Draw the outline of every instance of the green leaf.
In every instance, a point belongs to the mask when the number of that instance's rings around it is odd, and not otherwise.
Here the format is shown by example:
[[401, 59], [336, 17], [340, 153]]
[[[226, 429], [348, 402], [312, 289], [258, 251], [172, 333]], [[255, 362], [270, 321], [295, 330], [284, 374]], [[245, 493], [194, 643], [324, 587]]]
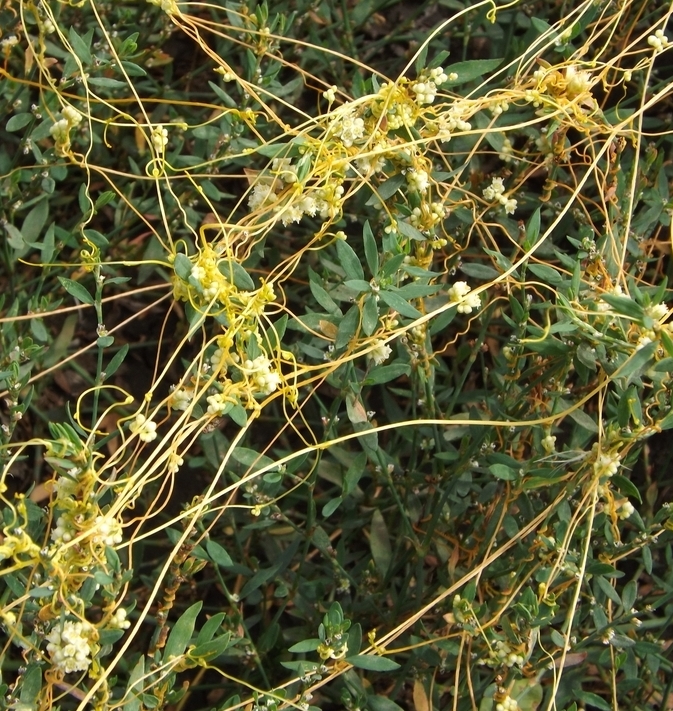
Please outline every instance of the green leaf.
[[147, 76], [147, 73], [144, 68], [132, 62], [123, 60], [122, 59], [121, 64], [127, 75], [131, 77]]
[[641, 321], [644, 316], [644, 311], [642, 306], [629, 297], [607, 293], [601, 294], [601, 299], [610, 305], [616, 313], [621, 314], [636, 320]]
[[122, 88], [127, 89], [129, 84], [125, 81], [122, 81], [115, 79], [107, 77], [91, 77], [87, 80], [89, 84], [94, 86], [111, 89], [118, 89]]
[[239, 263], [234, 260], [223, 260], [218, 265], [218, 269], [223, 276], [231, 282], [238, 288], [247, 291], [252, 291], [256, 288], [254, 282], [245, 268]]
[[501, 59], [491, 59], [487, 60], [473, 60], [452, 64], [445, 68], [446, 75], [457, 74], [455, 79], [450, 78], [442, 84], [442, 87], [455, 86], [477, 79], [482, 78], [499, 67], [503, 60]]
[[207, 552], [211, 559], [220, 567], [230, 567], [234, 565], [234, 562], [228, 552], [218, 543], [211, 539], [207, 539], [205, 547]]
[[291, 653], [306, 653], [316, 651], [322, 643], [320, 639], [316, 638], [312, 638], [301, 641], [295, 644], [287, 650]]
[[613, 602], [618, 605], [621, 605], [621, 599], [613, 586], [604, 578], [604, 577], [598, 576], [594, 578], [595, 585]]
[[[393, 671], [400, 668], [400, 664], [386, 657], [377, 655], [361, 654], [346, 657], [346, 661], [355, 667], [371, 671], [386, 672]], [[395, 704], [394, 705], [397, 709], [401, 708]]]
[[392, 550], [389, 533], [383, 516], [379, 509], [375, 509], [372, 516], [370, 531], [370, 545], [373, 559], [381, 574], [385, 576], [389, 569], [392, 561]]
[[397, 231], [402, 235], [410, 239], [418, 241], [424, 241], [428, 238], [424, 234], [415, 227], [409, 223], [403, 220], [397, 221]]
[[594, 433], [598, 433], [598, 426], [591, 416], [579, 409], [575, 409], [567, 414], [576, 424], [589, 432]]
[[336, 244], [336, 248], [340, 264], [343, 268], [346, 274], [347, 278], [364, 280], [364, 272], [359, 258], [350, 245], [345, 240], [338, 240]]
[[362, 328], [365, 335], [370, 336], [375, 331], [378, 324], [379, 313], [378, 310], [378, 305], [373, 295], [370, 294], [365, 297], [362, 310]]
[[193, 659], [202, 665], [218, 657], [226, 651], [231, 645], [231, 633], [227, 632], [218, 637], [201, 644], [197, 644], [194, 648], [189, 651], [189, 657]]
[[113, 191], [103, 191], [98, 197], [95, 202], [94, 208], [96, 211], [108, 204], [116, 197], [116, 193]]
[[640, 492], [636, 486], [627, 478], [618, 474], [616, 474], [610, 477], [610, 483], [619, 491], [623, 494], [634, 498], [641, 504], [642, 500]]
[[172, 659], [180, 657], [185, 651], [191, 640], [192, 635], [194, 631], [196, 619], [204, 602], [199, 601], [187, 609], [178, 620], [173, 627], [168, 637], [163, 654], [163, 660], [167, 662]]
[[114, 344], [114, 336], [102, 336], [98, 337], [96, 342], [98, 347], [103, 348], [107, 348]]
[[575, 689], [575, 696], [586, 705], [591, 705], [603, 711], [612, 711], [613, 707], [601, 697], [594, 693], [581, 690], [582, 689]]
[[345, 315], [338, 327], [335, 339], [335, 348], [339, 350], [347, 346], [356, 334], [360, 320], [360, 311], [358, 305], [354, 304]]
[[321, 513], [324, 518], [328, 518], [333, 513], [337, 510], [343, 501], [343, 497], [339, 496], [332, 499], [326, 504], [322, 508]]
[[255, 450], [243, 447], [236, 447], [232, 452], [232, 458], [249, 469], [250, 473], [266, 467], [270, 467], [275, 463], [272, 459], [264, 455], [260, 454]]
[[89, 49], [90, 41], [88, 42], [77, 33], [73, 26], [69, 28], [69, 37], [70, 43], [75, 54], [80, 60], [83, 65], [90, 65], [92, 62], [92, 56]]
[[268, 158], [276, 158], [280, 156], [287, 156], [292, 147], [292, 145], [288, 143], [271, 143], [262, 145], [255, 149], [256, 152]]
[[496, 478], [507, 481], [513, 481], [519, 478], [519, 472], [516, 470], [504, 464], [496, 463], [489, 466], [489, 470]]
[[145, 679], [145, 657], [141, 655], [130, 676], [124, 697], [123, 707], [124, 711], [140, 711], [141, 707], [141, 701], [140, 696], [143, 690], [143, 683]]
[[638, 584], [636, 580], [629, 580], [624, 586], [622, 591], [621, 602], [623, 608], [626, 613], [631, 611], [636, 601], [638, 593]]
[[558, 286], [562, 284], [564, 280], [557, 270], [545, 264], [537, 264], [529, 263], [527, 267], [529, 271], [537, 277], [544, 283], [554, 286]]
[[7, 242], [12, 249], [19, 250], [24, 250], [27, 246], [19, 229], [11, 223], [6, 223], [4, 227], [8, 235]]
[[422, 316], [422, 315], [416, 308], [411, 305], [403, 298], [394, 292], [386, 290], [381, 290], [379, 294], [381, 300], [387, 305], [403, 316], [416, 319]]
[[363, 237], [365, 256], [370, 271], [373, 276], [378, 275], [379, 263], [378, 247], [368, 220], [366, 221], [363, 228]]
[[499, 272], [491, 266], [477, 263], [465, 263], [460, 266], [460, 271], [466, 275], [481, 280], [490, 281], [500, 276], [500, 272]]
[[59, 276], [58, 278], [62, 286], [68, 293], [81, 302], [86, 304], [93, 305], [94, 303], [94, 299], [84, 286], [75, 281], [71, 280], [71, 279]]
[[386, 696], [377, 695], [367, 697], [367, 704], [371, 711], [402, 711], [402, 708]]
[[384, 201], [387, 200], [393, 196], [405, 182], [405, 176], [399, 173], [384, 181], [377, 189], [377, 195], [373, 196]]
[[23, 672], [20, 697], [21, 704], [13, 704], [14, 708], [18, 710], [19, 708], [28, 709], [36, 709], [40, 707], [38, 699], [42, 686], [42, 674], [40, 665], [36, 663], [30, 663]]
[[529, 220], [526, 226], [526, 243], [531, 247], [537, 241], [540, 231], [541, 219], [540, 215], [541, 209], [539, 206]]
[[658, 347], [658, 343], [654, 341], [635, 351], [629, 360], [625, 362], [616, 375], [621, 378], [627, 378], [627, 384], [638, 378], [647, 368], [655, 353]]
[[105, 375], [106, 379], [115, 373], [120, 366], [123, 362], [128, 352], [129, 348], [129, 344], [124, 344], [114, 356], [113, 356], [105, 370]]
[[178, 252], [175, 257], [173, 265], [173, 268], [177, 276], [185, 282], [189, 280], [193, 266], [191, 260], [184, 253]]
[[104, 249], [109, 245], [109, 241], [103, 234], [96, 230], [92, 229], [83, 229], [84, 236], [88, 239], [100, 249]]
[[6, 124], [6, 129], [8, 132], [12, 132], [20, 130], [29, 124], [34, 118], [33, 114], [28, 112], [21, 112], [23, 113], [18, 113], [9, 118]]
[[38, 239], [43, 228], [46, 223], [49, 213], [49, 204], [47, 199], [42, 199], [29, 211], [24, 220], [21, 228], [21, 232], [24, 239], [28, 244], [35, 243]]
[[199, 632], [196, 640], [196, 644], [199, 645], [203, 644], [211, 640], [219, 629], [226, 618], [226, 615], [223, 611], [215, 614], [206, 621]]
[[371, 291], [371, 285], [366, 280], [354, 279], [348, 279], [342, 283], [349, 289], [358, 293]]
[[323, 287], [319, 276], [309, 267], [308, 273], [309, 277], [309, 287], [318, 304], [324, 308], [328, 313], [335, 314], [340, 313], [340, 309], [324, 287]]
[[395, 362], [388, 365], [379, 365], [372, 368], [368, 373], [363, 384], [369, 385], [386, 383], [396, 379], [404, 375], [409, 375], [411, 371], [410, 365], [402, 362]]

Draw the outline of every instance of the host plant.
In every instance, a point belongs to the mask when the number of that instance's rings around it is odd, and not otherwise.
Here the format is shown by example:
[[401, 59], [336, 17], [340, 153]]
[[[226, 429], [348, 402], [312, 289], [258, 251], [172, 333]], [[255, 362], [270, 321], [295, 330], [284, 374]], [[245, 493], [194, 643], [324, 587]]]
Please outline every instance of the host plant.
[[673, 347], [667, 279], [671, 265], [669, 4], [648, 2], [508, 3], [308, 2], [250, 3], [157, 1], [132, 3], [5, 1], [0, 7], [1, 200], [3, 280], [1, 338], [3, 535], [1, 543], [2, 709], [417, 709], [667, 708], [671, 700], [670, 621], [673, 609], [671, 484], [666, 481], [666, 440], [648, 438], [673, 427], [670, 397]]

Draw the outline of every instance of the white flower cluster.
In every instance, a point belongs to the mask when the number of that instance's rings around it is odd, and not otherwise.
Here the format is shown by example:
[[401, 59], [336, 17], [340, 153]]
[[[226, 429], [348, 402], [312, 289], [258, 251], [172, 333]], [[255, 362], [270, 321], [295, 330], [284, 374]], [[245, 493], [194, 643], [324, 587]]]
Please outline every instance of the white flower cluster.
[[369, 155], [359, 156], [355, 159], [355, 165], [358, 171], [363, 175], [380, 172], [384, 168], [386, 159], [386, 153], [388, 149], [388, 144], [384, 141], [380, 140], [368, 151]]
[[508, 695], [501, 701], [495, 705], [495, 711], [517, 711], [518, 707], [517, 701]]
[[163, 155], [163, 154], [168, 143], [168, 130], [161, 125], [153, 126], [151, 133], [151, 139], [154, 150], [159, 155]]
[[173, 409], [183, 411], [187, 410], [193, 398], [193, 393], [185, 388], [174, 387], [174, 388], [170, 396], [170, 404]]
[[119, 607], [112, 615], [109, 621], [109, 627], [117, 629], [128, 629], [130, 626], [130, 622], [127, 618], [127, 611], [123, 608]]
[[354, 109], [351, 109], [339, 115], [333, 123], [331, 129], [331, 133], [342, 141], [343, 145], [348, 148], [364, 137], [365, 124], [363, 119], [354, 115]]
[[94, 543], [101, 544], [108, 546], [112, 546], [117, 545], [122, 542], [123, 538], [121, 524], [113, 517], [100, 515], [95, 518], [93, 529], [94, 533], [92, 539]]
[[664, 34], [663, 30], [659, 29], [655, 31], [654, 35], [650, 35], [647, 40], [649, 45], [654, 48], [655, 52], [660, 52], [667, 48], [670, 42], [666, 35]]
[[593, 466], [594, 472], [597, 476], [606, 476], [610, 477], [616, 474], [619, 470], [621, 458], [618, 453], [609, 454], [603, 453], [599, 453]]
[[652, 304], [645, 309], [646, 314], [656, 321], [661, 321], [665, 319], [668, 315], [669, 309], [666, 304]]
[[163, 12], [170, 15], [174, 14], [178, 14], [178, 9], [177, 5], [176, 0], [148, 0], [149, 3], [160, 7]]
[[66, 517], [62, 516], [59, 516], [56, 522], [56, 526], [52, 531], [50, 535], [53, 542], [57, 545], [61, 545], [70, 542], [76, 534], [76, 530], [69, 523]]
[[51, 657], [52, 662], [64, 672], [68, 673], [87, 670], [91, 663], [90, 655], [91, 651], [90, 642], [88, 638], [92, 630], [91, 625], [79, 621], [75, 622], [67, 620], [61, 625], [56, 626], [47, 636], [47, 650]]
[[411, 89], [416, 95], [416, 100], [419, 105], [428, 104], [432, 104], [436, 97], [437, 87], [448, 80], [449, 78], [441, 67], [437, 67], [428, 71], [423, 71], [416, 82], [411, 85]]
[[261, 355], [252, 360], [247, 360], [241, 365], [241, 369], [248, 375], [257, 388], [259, 394], [268, 395], [275, 391], [281, 383], [281, 378], [277, 371], [272, 369], [272, 363], [266, 355]]
[[458, 304], [457, 309], [458, 313], [462, 313], [467, 314], [471, 313], [473, 309], [479, 309], [481, 305], [481, 301], [479, 295], [471, 292], [471, 287], [464, 281], [457, 281], [449, 288], [448, 293], [451, 302]]
[[480, 662], [492, 667], [504, 665], [511, 668], [516, 665], [520, 667], [524, 665], [524, 660], [523, 656], [514, 652], [507, 642], [498, 639], [490, 650], [488, 658]]
[[406, 179], [409, 186], [412, 191], [422, 193], [426, 192], [429, 185], [429, 176], [427, 172], [421, 169], [422, 170], [408, 170], [406, 174]]
[[375, 340], [373, 349], [367, 353], [367, 357], [376, 365], [380, 365], [388, 359], [392, 353], [392, 348], [380, 340]]
[[[253, 211], [270, 207], [278, 215], [285, 226], [298, 222], [307, 214], [313, 217], [317, 214], [324, 220], [335, 216], [340, 209], [344, 189], [341, 184], [335, 182], [316, 189], [308, 189], [303, 193], [297, 182], [297, 167], [291, 163], [291, 159], [275, 159], [272, 164], [271, 173], [277, 178], [273, 180], [267, 177], [262, 177], [252, 190], [248, 199], [248, 206]], [[295, 191], [288, 196], [286, 200], [278, 200], [287, 185], [296, 185]]]
[[556, 436], [552, 435], [548, 435], [541, 440], [541, 445], [544, 451], [549, 454], [553, 453], [555, 450]]
[[62, 118], [56, 121], [49, 129], [50, 134], [58, 144], [69, 144], [69, 133], [71, 129], [79, 125], [82, 120], [82, 116], [74, 107], [67, 105], [61, 111]]
[[231, 404], [231, 400], [221, 393], [216, 393], [207, 397], [206, 400], [208, 403], [207, 414], [213, 416], [222, 416], [228, 412]]
[[494, 177], [492, 181], [491, 185], [484, 189], [483, 192], [484, 198], [489, 201], [497, 201], [504, 207], [506, 214], [513, 214], [517, 207], [517, 200], [512, 198], [507, 198], [504, 193], [505, 189], [503, 179], [499, 177]]
[[396, 83], [384, 82], [381, 86], [378, 92], [377, 99], [371, 106], [372, 111], [375, 116], [379, 117], [383, 115], [383, 109], [385, 108], [385, 131], [394, 131], [406, 125], [408, 126], [413, 124], [415, 120], [415, 115], [414, 110], [416, 105], [410, 98], [407, 93], [400, 88]]
[[157, 438], [156, 427], [158, 426], [152, 421], [147, 419], [143, 414], [139, 413], [131, 424], [130, 426], [130, 430], [133, 434], [137, 434], [140, 440], [144, 442], [150, 442]]
[[620, 519], [625, 520], [629, 518], [635, 511], [635, 507], [631, 503], [630, 501], [626, 500], [619, 505], [617, 514]]
[[15, 35], [10, 35], [4, 39], [0, 43], [0, 47], [5, 55], [8, 55], [12, 48], [18, 44], [20, 39]]
[[333, 85], [329, 88], [323, 92], [323, 97], [331, 104], [336, 100], [336, 96], [337, 86]]

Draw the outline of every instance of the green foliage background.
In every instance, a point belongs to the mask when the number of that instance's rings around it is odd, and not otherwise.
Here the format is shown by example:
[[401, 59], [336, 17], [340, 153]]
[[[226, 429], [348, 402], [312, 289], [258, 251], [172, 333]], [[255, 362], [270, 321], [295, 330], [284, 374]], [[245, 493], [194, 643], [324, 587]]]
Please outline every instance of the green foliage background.
[[54, 2], [7, 0], [0, 4], [0, 147], [2, 464], [0, 566], [2, 709], [416, 709], [668, 709], [673, 675], [670, 655], [673, 578], [670, 457], [672, 342], [667, 281], [671, 267], [670, 4], [657, 2], [493, 3], [375, 1], [307, 2]]

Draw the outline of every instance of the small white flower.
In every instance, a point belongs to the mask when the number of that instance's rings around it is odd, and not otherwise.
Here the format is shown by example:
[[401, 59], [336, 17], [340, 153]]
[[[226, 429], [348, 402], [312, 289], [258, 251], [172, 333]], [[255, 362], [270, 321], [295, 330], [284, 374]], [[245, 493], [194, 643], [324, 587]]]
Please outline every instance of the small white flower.
[[379, 340], [374, 343], [374, 348], [368, 352], [367, 357], [376, 365], [380, 365], [388, 359], [392, 353], [392, 348], [387, 344]]
[[352, 108], [349, 112], [339, 116], [334, 123], [332, 131], [335, 136], [341, 139], [345, 147], [351, 147], [357, 141], [363, 138], [364, 134], [364, 120], [359, 117], [355, 117]]
[[51, 657], [53, 663], [65, 673], [70, 673], [78, 671], [86, 671], [91, 663], [90, 655], [91, 650], [88, 638], [91, 628], [87, 623], [77, 622], [66, 620], [62, 625], [58, 624], [46, 637], [48, 642], [47, 650]]
[[96, 517], [94, 525], [95, 529], [95, 533], [92, 539], [95, 543], [101, 543], [107, 546], [112, 546], [117, 545], [122, 542], [123, 538], [121, 525], [114, 517], [108, 516], [102, 516], [100, 515]]
[[128, 629], [130, 626], [130, 622], [127, 618], [127, 611], [123, 608], [119, 607], [113, 614], [110, 619], [109, 624], [110, 627], [118, 629]]
[[555, 450], [556, 436], [548, 435], [541, 440], [541, 445], [545, 452], [549, 454], [553, 453]]
[[167, 468], [168, 472], [172, 474], [176, 473], [179, 469], [184, 463], [184, 458], [175, 452], [171, 452], [168, 458], [168, 463]]
[[481, 305], [481, 301], [479, 295], [471, 292], [471, 288], [465, 281], [457, 281], [449, 288], [448, 293], [450, 301], [458, 304], [457, 309], [458, 313], [462, 313], [467, 314], [471, 313], [473, 309], [479, 309]]
[[323, 92], [323, 96], [328, 103], [330, 104], [334, 102], [336, 98], [337, 85], [332, 85], [330, 88]]
[[228, 411], [230, 404], [220, 392], [207, 397], [206, 399], [208, 403], [207, 414], [214, 416], [221, 416]]
[[82, 120], [82, 115], [72, 106], [68, 105], [63, 108], [62, 113], [63, 117], [67, 120], [70, 126], [77, 126]]
[[618, 517], [623, 520], [627, 519], [635, 512], [635, 508], [630, 501], [626, 500], [620, 506], [618, 512]]
[[70, 126], [66, 118], [61, 118], [52, 125], [49, 130], [50, 135], [58, 142], [63, 142], [67, 141]]
[[193, 398], [193, 393], [183, 388], [175, 388], [170, 396], [170, 404], [173, 409], [183, 411], [187, 410]]
[[654, 35], [650, 35], [647, 40], [648, 44], [654, 48], [655, 52], [660, 52], [664, 50], [669, 44], [669, 40], [662, 30], [660, 29], [655, 31]]
[[499, 177], [494, 177], [492, 180], [491, 185], [484, 189], [483, 192], [484, 198], [489, 201], [496, 199], [503, 194], [505, 189], [503, 179]]
[[428, 173], [424, 170], [409, 170], [406, 175], [406, 179], [410, 189], [416, 192], [424, 193], [427, 189], [429, 185], [429, 178]]
[[277, 199], [277, 195], [272, 184], [258, 183], [253, 188], [248, 200], [248, 204], [251, 211], [255, 211], [260, 208], [272, 203]]
[[147, 419], [144, 415], [139, 413], [130, 427], [131, 432], [138, 435], [139, 439], [144, 442], [150, 442], [157, 438], [156, 428], [158, 426], [152, 421]]
[[619, 454], [617, 453], [612, 454], [600, 453], [593, 465], [594, 473], [598, 476], [612, 476], [618, 473], [621, 459]]
[[161, 155], [163, 154], [168, 143], [168, 130], [161, 125], [159, 125], [152, 128], [151, 137], [152, 144], [157, 154]]
[[653, 320], [657, 321], [661, 321], [667, 317], [669, 310], [666, 304], [652, 304], [646, 308], [646, 312]]

